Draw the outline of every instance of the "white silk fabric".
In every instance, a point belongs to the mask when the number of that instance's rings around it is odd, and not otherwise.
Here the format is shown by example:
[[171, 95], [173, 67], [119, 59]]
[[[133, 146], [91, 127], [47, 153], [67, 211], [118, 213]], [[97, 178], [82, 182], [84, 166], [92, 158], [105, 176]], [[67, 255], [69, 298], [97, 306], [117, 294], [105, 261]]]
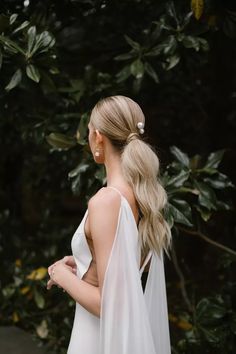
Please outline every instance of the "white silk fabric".
[[[67, 354], [170, 354], [171, 352], [165, 279], [163, 253], [161, 253], [161, 257], [150, 251], [141, 269], [140, 270], [141, 252], [138, 240], [138, 231], [132, 210], [126, 198], [114, 187], [108, 186], [118, 192], [121, 197], [121, 201], [116, 231], [105, 274], [102, 293], [100, 319], [89, 312], [77, 302], [75, 316], [68, 350]], [[84, 230], [84, 225], [88, 211], [88, 208], [72, 239], [72, 252], [77, 265], [77, 276], [81, 279], [89, 267], [92, 257], [86, 238]], [[145, 266], [151, 258], [146, 285], [144, 293], [142, 288], [141, 277]]]
[[134, 217], [130, 206], [126, 198], [119, 192], [121, 196], [121, 202], [116, 233], [106, 270], [103, 287], [101, 303], [100, 328], [100, 343], [99, 354], [171, 354], [169, 330], [168, 313], [163, 256], [163, 251], [161, 257], [150, 251], [145, 263], [151, 258], [150, 266], [144, 293], [142, 288], [141, 277], [144, 266], [140, 269], [141, 253], [138, 241], [138, 231]]

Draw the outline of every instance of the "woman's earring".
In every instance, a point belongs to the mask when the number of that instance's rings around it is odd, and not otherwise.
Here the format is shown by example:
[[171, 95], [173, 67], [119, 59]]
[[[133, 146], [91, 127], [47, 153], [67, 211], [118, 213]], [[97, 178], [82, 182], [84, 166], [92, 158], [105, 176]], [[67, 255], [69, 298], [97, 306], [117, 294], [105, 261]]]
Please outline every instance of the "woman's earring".
[[98, 150], [95, 151], [95, 156], [98, 156], [96, 157], [100, 156], [100, 154]]

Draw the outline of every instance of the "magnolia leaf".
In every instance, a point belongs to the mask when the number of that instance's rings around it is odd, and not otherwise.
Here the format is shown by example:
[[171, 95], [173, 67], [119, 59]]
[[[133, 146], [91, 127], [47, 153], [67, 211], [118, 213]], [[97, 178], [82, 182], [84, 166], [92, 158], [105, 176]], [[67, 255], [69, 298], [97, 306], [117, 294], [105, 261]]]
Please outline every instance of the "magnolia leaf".
[[199, 20], [201, 17], [203, 13], [204, 5], [204, 0], [191, 0], [191, 8], [196, 19]]
[[144, 71], [144, 67], [143, 62], [139, 59], [135, 60], [132, 64], [131, 63], [130, 70], [133, 76], [137, 79], [139, 79], [143, 77]]
[[205, 207], [209, 210], [214, 209], [212, 210], [216, 210], [216, 201], [217, 201], [215, 193], [213, 190], [214, 189], [209, 188], [208, 185], [202, 182], [194, 180], [193, 182], [195, 186], [199, 191], [200, 193], [198, 198], [199, 204]]
[[138, 51], [140, 50], [140, 46], [139, 43], [136, 42], [129, 37], [130, 36], [124, 35], [125, 38], [127, 42], [134, 50]]
[[37, 83], [40, 81], [40, 73], [38, 69], [34, 65], [30, 64], [31, 65], [27, 65], [26, 69], [26, 73], [29, 78]]
[[37, 325], [36, 332], [40, 338], [44, 339], [45, 337], [46, 339], [49, 333], [48, 326], [46, 320], [42, 320], [41, 324], [38, 327]]
[[204, 168], [212, 168], [216, 169], [219, 165], [221, 161], [226, 150], [224, 149], [223, 149], [213, 152], [209, 155], [205, 165]]
[[34, 292], [34, 299], [36, 304], [38, 308], [43, 309], [45, 306], [45, 300], [43, 296], [35, 289]]
[[82, 173], [83, 173], [88, 170], [89, 166], [89, 164], [87, 164], [83, 162], [81, 163], [74, 169], [68, 173], [68, 177], [71, 178], [73, 178]]
[[159, 78], [156, 72], [150, 64], [146, 62], [144, 68], [145, 66], [145, 70], [150, 77], [157, 83], [159, 83]]
[[130, 52], [119, 55], [114, 58], [114, 60], [119, 61], [128, 60], [134, 57], [134, 53], [135, 52], [131, 51]]
[[174, 188], [172, 187], [177, 188], [182, 187], [182, 186], [184, 183], [189, 177], [190, 171], [187, 171], [183, 169], [176, 175], [175, 175], [168, 180], [167, 179], [166, 186], [166, 187], [171, 188], [169, 187]]
[[183, 224], [187, 226], [192, 227], [193, 225], [188, 219], [183, 212], [178, 209], [178, 208], [171, 204], [169, 204], [168, 209], [169, 207], [169, 212], [171, 213], [173, 217], [175, 222], [178, 223]]
[[13, 33], [13, 34], [17, 33], [17, 32], [22, 30], [28, 26], [30, 22], [29, 21], [25, 21], [11, 33]]
[[121, 71], [116, 74], [117, 83], [120, 83], [124, 81], [131, 75], [130, 66], [128, 65], [124, 67]]
[[38, 268], [32, 271], [26, 278], [26, 279], [33, 280], [40, 280], [44, 279], [47, 274], [47, 268], [43, 267], [39, 267], [41, 268]]
[[10, 16], [10, 21], [9, 22], [11, 26], [13, 23], [14, 23], [18, 16], [19, 15], [15, 13]]
[[171, 152], [179, 162], [183, 165], [187, 167], [189, 167], [189, 159], [186, 153], [182, 152], [179, 148], [175, 146], [171, 146], [170, 149]]
[[28, 54], [30, 54], [33, 48], [35, 42], [36, 34], [36, 28], [35, 26], [31, 26], [28, 30], [28, 50], [27, 48]]
[[59, 149], [66, 150], [75, 146], [76, 146], [77, 142], [75, 137], [70, 137], [64, 134], [58, 133], [52, 133], [47, 136], [46, 137], [47, 142], [52, 146], [55, 148]]
[[21, 69], [18, 69], [14, 74], [11, 79], [7, 86], [5, 88], [6, 91], [9, 91], [16, 87], [21, 81], [22, 77], [22, 73]]
[[213, 188], [218, 189], [223, 189], [229, 187], [234, 187], [233, 183], [230, 180], [225, 174], [221, 173], [216, 173], [211, 178], [207, 177], [203, 179], [205, 183], [206, 183]]

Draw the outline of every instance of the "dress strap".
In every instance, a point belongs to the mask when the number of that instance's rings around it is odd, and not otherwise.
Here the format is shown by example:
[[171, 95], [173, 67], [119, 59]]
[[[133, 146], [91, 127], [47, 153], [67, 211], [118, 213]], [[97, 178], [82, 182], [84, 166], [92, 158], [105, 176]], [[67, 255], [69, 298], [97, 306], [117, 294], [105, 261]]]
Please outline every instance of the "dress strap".
[[107, 186], [107, 188], [111, 188], [115, 190], [119, 193], [121, 197], [123, 196], [120, 191], [116, 188], [112, 186]]
[[140, 274], [142, 274], [145, 268], [151, 257], [153, 253], [152, 250], [149, 250], [148, 255], [146, 257], [145, 261], [144, 261], [142, 266], [140, 270]]

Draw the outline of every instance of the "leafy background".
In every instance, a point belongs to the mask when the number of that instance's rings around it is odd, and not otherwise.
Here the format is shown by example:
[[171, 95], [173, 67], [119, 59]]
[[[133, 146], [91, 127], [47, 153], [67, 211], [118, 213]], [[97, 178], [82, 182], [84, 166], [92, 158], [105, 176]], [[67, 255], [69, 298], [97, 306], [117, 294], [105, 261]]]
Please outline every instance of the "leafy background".
[[99, 98], [114, 94], [123, 94], [134, 98], [143, 108], [146, 118], [145, 139], [155, 147], [161, 162], [161, 176], [170, 200], [165, 214], [172, 227], [173, 241], [171, 260], [166, 259], [166, 273], [172, 353], [234, 353], [236, 348], [235, 279], [235, 168], [236, 64], [236, 9], [233, 1], [220, 2], [215, 0], [135, 1], [54, 0], [34, 1], [1, 1], [0, 28], [0, 127], [1, 131], [0, 178], [0, 228], [1, 281], [1, 325], [13, 324], [26, 330], [38, 339], [38, 344], [55, 353], [66, 353], [74, 315], [74, 301], [57, 289], [46, 290], [47, 266], [57, 259], [71, 252], [70, 243], [72, 235], [80, 221], [88, 200], [105, 182], [104, 168], [93, 163], [87, 142], [87, 124], [90, 111]]

